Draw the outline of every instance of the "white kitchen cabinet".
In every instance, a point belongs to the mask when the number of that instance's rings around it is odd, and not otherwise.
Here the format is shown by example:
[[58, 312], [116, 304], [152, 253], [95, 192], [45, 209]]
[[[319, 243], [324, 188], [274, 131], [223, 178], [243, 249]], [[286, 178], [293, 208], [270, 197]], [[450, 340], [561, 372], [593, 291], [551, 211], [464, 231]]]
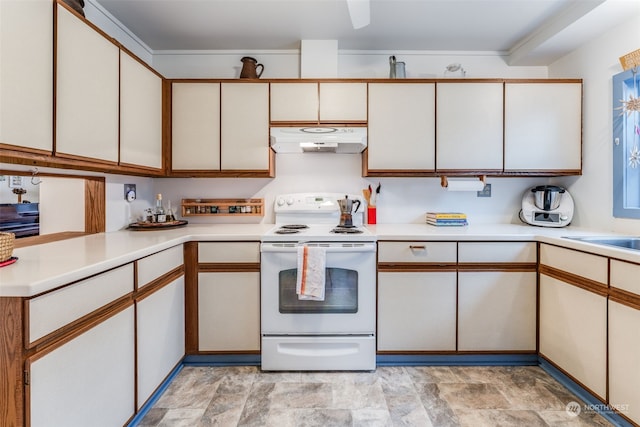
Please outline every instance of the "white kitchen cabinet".
[[269, 170], [270, 163], [269, 126], [269, 83], [246, 83], [222, 83], [221, 88], [221, 170], [247, 170], [262, 171]]
[[240, 352], [259, 351], [260, 347], [260, 272], [199, 272], [198, 277], [198, 313], [199, 351], [236, 351]]
[[193, 83], [173, 82], [172, 87], [172, 147], [171, 170], [220, 170], [220, 83]]
[[378, 351], [456, 351], [456, 271], [444, 271], [442, 272], [378, 272], [378, 314], [377, 337]]
[[367, 122], [367, 83], [339, 83], [321, 82], [319, 90], [319, 117], [321, 122]]
[[368, 121], [368, 141], [366, 174], [372, 175], [378, 171], [387, 173], [417, 171], [422, 172], [435, 171], [435, 83], [369, 83]]
[[280, 121], [317, 122], [319, 117], [319, 92], [318, 83], [314, 82], [289, 82], [285, 83], [270, 83], [270, 121]]
[[582, 136], [582, 83], [554, 82], [545, 83], [541, 82], [524, 83], [506, 82], [505, 87], [505, 140], [504, 167], [505, 171], [562, 171], [575, 173], [581, 170]]
[[437, 113], [436, 166], [437, 170], [459, 170], [502, 171], [503, 167], [503, 83], [455, 83], [437, 82], [437, 90], [436, 109]]
[[153, 71], [126, 52], [120, 51], [120, 163], [137, 166], [141, 166], [158, 169], [162, 168], [162, 135], [163, 119], [162, 96], [162, 78]]
[[160, 277], [183, 265], [184, 261], [183, 245], [177, 245], [172, 247], [140, 259], [136, 261], [137, 288], [141, 289]]
[[137, 329], [136, 333], [137, 345], [137, 396], [138, 410], [142, 406], [182, 358], [185, 352], [185, 299], [184, 278], [180, 277], [152, 294], [136, 303], [136, 315]]
[[[457, 250], [455, 242], [400, 241], [393, 242], [379, 242], [378, 251], [378, 312], [377, 339], [378, 351], [456, 351], [456, 305], [457, 283], [455, 267]], [[403, 269], [402, 265], [412, 265]]]
[[526, 272], [488, 271], [479, 272], [462, 271], [458, 272], [458, 351], [536, 351], [536, 271]]
[[606, 398], [607, 342], [607, 301], [606, 297], [540, 273], [539, 279], [540, 287], [540, 299], [539, 352], [602, 399]]
[[638, 393], [638, 384], [640, 384], [640, 309], [609, 300], [608, 307], [609, 357], [608, 361], [609, 371], [609, 403], [634, 422], [640, 425], [640, 393]]
[[61, 6], [57, 6], [56, 103], [56, 155], [68, 155], [112, 162], [118, 162], [119, 108], [119, 48], [110, 40]]
[[[458, 242], [458, 351], [536, 351], [536, 318], [537, 302], [536, 269], [537, 255], [536, 242]], [[513, 271], [513, 265], [518, 265], [520, 271]]]
[[53, 9], [51, 0], [1, 0], [0, 5], [0, 143], [13, 145], [30, 149], [43, 150], [50, 153], [53, 148], [53, 30]]
[[34, 360], [26, 360], [30, 383], [27, 387], [30, 423], [31, 427], [46, 426], [63, 426], [68, 427], [103, 426], [107, 427], [124, 425], [135, 412], [134, 403], [135, 377], [134, 308], [130, 306], [68, 342]]

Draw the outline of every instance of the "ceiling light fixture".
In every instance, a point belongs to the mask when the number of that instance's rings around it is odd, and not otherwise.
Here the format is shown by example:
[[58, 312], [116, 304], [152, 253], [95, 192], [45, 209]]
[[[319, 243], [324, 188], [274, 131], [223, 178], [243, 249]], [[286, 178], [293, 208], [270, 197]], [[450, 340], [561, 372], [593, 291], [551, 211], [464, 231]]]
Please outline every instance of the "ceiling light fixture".
[[346, 0], [353, 28], [358, 29], [365, 27], [370, 24], [370, 0]]

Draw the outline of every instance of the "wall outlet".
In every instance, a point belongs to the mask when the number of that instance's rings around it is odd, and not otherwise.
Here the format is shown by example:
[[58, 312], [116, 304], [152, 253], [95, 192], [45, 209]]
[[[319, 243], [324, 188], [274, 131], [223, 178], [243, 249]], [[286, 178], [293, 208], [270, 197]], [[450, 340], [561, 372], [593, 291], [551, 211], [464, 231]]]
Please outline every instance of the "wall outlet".
[[491, 184], [485, 184], [483, 190], [479, 191], [477, 191], [477, 197], [491, 197]]

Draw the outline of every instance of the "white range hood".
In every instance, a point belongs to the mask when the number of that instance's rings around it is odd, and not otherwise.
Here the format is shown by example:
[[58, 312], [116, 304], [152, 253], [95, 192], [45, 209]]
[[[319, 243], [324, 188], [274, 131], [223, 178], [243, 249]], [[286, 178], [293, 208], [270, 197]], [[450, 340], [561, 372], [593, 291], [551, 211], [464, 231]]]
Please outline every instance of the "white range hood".
[[300, 128], [292, 127], [271, 127], [270, 134], [271, 148], [277, 153], [297, 153], [314, 152], [351, 153], [360, 153], [367, 147], [367, 129], [364, 127], [304, 127]]

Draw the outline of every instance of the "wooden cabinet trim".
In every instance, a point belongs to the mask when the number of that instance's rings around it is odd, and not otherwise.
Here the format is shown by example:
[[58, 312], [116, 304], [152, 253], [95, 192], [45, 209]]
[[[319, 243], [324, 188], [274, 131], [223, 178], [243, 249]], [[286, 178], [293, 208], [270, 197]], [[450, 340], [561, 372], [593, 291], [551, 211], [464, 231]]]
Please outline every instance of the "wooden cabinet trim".
[[463, 263], [458, 263], [458, 271], [481, 271], [485, 272], [489, 271], [522, 272], [537, 272], [537, 263], [495, 263], [465, 262]]
[[608, 285], [554, 268], [544, 265], [539, 265], [539, 273], [558, 280], [570, 285], [575, 286], [604, 297], [608, 296]]
[[615, 302], [616, 302], [634, 309], [640, 310], [640, 295], [635, 294], [624, 290], [613, 287], [609, 288], [609, 300]]
[[188, 242], [184, 244], [185, 299], [185, 354], [194, 354], [198, 352], [198, 339], [199, 335], [198, 316], [198, 242]]
[[134, 292], [133, 297], [136, 302], [142, 301], [144, 299], [153, 294], [157, 291], [163, 288], [184, 275], [185, 270], [184, 265], [181, 265], [168, 272], [148, 283], [138, 290]]
[[0, 379], [0, 417], [4, 425], [17, 426], [26, 425], [24, 418], [24, 397], [25, 391], [23, 362], [25, 355], [22, 340], [25, 317], [23, 299], [18, 297], [1, 297], [0, 302], [0, 313], [2, 313], [2, 322], [0, 322]]
[[423, 271], [427, 272], [442, 271], [457, 271], [457, 264], [453, 263], [411, 263], [389, 262], [383, 262], [378, 264], [378, 272], [419, 272]]
[[260, 272], [260, 263], [198, 263], [198, 272]]

